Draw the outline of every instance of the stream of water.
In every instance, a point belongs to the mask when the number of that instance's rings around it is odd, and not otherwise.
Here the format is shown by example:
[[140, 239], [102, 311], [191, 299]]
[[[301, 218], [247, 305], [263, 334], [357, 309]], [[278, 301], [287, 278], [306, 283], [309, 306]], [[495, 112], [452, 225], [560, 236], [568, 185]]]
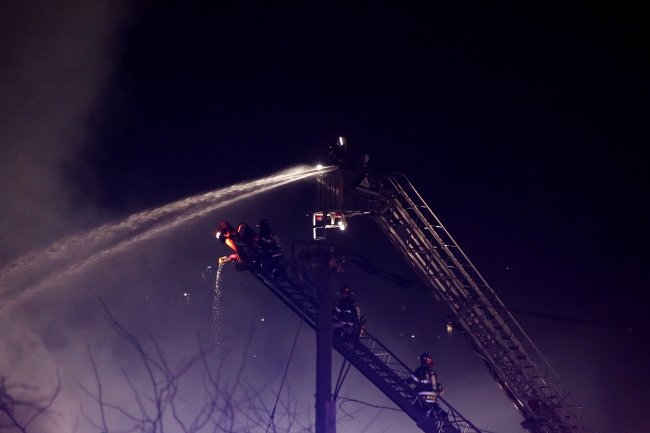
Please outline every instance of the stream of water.
[[0, 308], [5, 307], [8, 303], [36, 293], [57, 281], [81, 271], [89, 265], [119, 253], [139, 242], [169, 233], [173, 229], [206, 215], [215, 210], [275, 188], [332, 170], [337, 167], [315, 168], [311, 166], [298, 166], [261, 179], [237, 184], [207, 193], [198, 195], [154, 209], [137, 213], [118, 223], [107, 224], [85, 233], [57, 242], [44, 251], [27, 255], [0, 271]]

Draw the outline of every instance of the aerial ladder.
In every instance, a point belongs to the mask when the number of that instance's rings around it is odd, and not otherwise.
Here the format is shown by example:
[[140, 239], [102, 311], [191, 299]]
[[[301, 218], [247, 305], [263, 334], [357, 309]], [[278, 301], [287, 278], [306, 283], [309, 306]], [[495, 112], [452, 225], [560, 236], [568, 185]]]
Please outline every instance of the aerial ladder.
[[524, 419], [521, 425], [532, 433], [601, 433], [583, 408], [547, 362], [511, 314], [460, 248], [404, 174], [376, 176], [366, 170], [364, 165], [349, 164], [338, 170], [322, 174], [318, 179], [318, 206], [320, 210], [313, 215], [313, 234], [315, 239], [324, 239], [326, 229], [347, 228], [347, 218], [364, 214], [374, 220], [415, 272], [424, 282], [435, 299], [441, 304], [448, 316], [451, 326], [459, 332]]
[[[332, 346], [349, 364], [353, 366], [369, 380], [426, 433], [481, 433], [481, 431], [465, 418], [442, 397], [438, 396], [439, 405], [448, 413], [447, 418], [441, 419], [426, 414], [417, 403], [418, 395], [410, 385], [410, 381], [413, 371], [371, 333], [364, 329], [359, 337], [351, 340], [333, 339]], [[298, 260], [287, 264], [281, 277], [267, 269], [261, 264], [261, 260], [253, 254], [242, 254], [244, 260], [234, 259], [240, 270], [247, 270], [282, 301], [288, 308], [301, 317], [303, 321], [313, 329], [317, 330], [317, 318], [318, 302], [314, 280], [309, 271], [309, 264], [304, 261], [314, 250], [306, 249]], [[227, 262], [228, 258], [223, 258], [221, 262]]]
[[[322, 173], [317, 179], [317, 211], [312, 214], [314, 240], [324, 240], [327, 229], [345, 229], [349, 218], [364, 215], [374, 220], [447, 313], [450, 325], [458, 331], [523, 418], [522, 427], [532, 433], [601, 433], [575, 397], [561, 380], [492, 289], [483, 278], [403, 173], [380, 177], [367, 170], [364, 158], [360, 163], [338, 151], [335, 161], [341, 169]], [[365, 329], [361, 336], [350, 344], [337, 339], [333, 340], [333, 348], [355, 367], [414, 421], [425, 433], [480, 433], [479, 429], [461, 415], [442, 398], [438, 398], [450, 415], [447, 421], [427, 417], [417, 405], [417, 394], [407, 383], [413, 372], [373, 335]], [[238, 263], [240, 270], [246, 269], [315, 330], [318, 304], [313, 278], [297, 264], [287, 266], [285, 278], [278, 278], [270, 273], [252, 256]]]
[[[217, 238], [235, 250], [237, 254], [223, 257], [219, 259], [220, 266], [232, 261], [238, 271], [248, 271], [314, 330], [318, 331], [319, 302], [329, 302], [325, 309], [329, 312], [334, 305], [329, 298], [319, 300], [317, 278], [314, 271], [315, 258], [326, 256], [336, 262], [337, 254], [332, 252], [330, 247], [320, 243], [309, 243], [307, 248], [301, 251], [297, 259], [288, 262], [283, 259], [270, 266], [269, 259], [260, 250], [257, 234], [243, 222], [236, 229], [224, 220], [217, 231]], [[332, 338], [332, 346], [345, 360], [341, 368], [342, 373], [346, 362], [353, 366], [369, 380], [426, 433], [481, 433], [481, 431], [465, 418], [441, 396], [437, 396], [440, 407], [447, 413], [444, 417], [426, 411], [420, 404], [419, 396], [412, 385], [413, 371], [371, 333], [364, 329], [357, 338], [348, 339]], [[336, 395], [345, 376], [340, 374], [337, 386]]]

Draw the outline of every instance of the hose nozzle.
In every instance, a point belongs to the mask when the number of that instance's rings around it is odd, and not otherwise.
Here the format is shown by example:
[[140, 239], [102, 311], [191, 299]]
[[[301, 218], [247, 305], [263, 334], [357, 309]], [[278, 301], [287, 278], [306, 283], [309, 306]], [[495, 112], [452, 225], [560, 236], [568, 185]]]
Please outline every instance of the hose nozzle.
[[219, 258], [218, 262], [220, 266], [221, 265], [231, 262], [237, 262], [241, 260], [237, 254], [233, 254], [229, 256], [224, 256], [220, 258]]

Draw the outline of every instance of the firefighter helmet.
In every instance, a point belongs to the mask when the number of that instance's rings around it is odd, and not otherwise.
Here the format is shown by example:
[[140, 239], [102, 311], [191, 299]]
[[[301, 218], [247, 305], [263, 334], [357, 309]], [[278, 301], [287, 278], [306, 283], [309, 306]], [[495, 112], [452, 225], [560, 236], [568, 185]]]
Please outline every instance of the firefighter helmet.
[[234, 228], [226, 221], [222, 221], [219, 226], [216, 232], [216, 237], [221, 243], [225, 243], [227, 239], [231, 238], [236, 233]]
[[261, 228], [267, 227], [265, 228], [271, 228], [271, 223], [268, 219], [262, 218], [264, 219], [261, 219], [258, 226]]
[[433, 367], [433, 363], [431, 357], [427, 353], [423, 353], [420, 357], [421, 364], [424, 366]]
[[339, 291], [340, 295], [344, 296], [345, 295], [351, 295], [352, 293], [351, 289], [349, 286], [345, 285], [341, 287], [341, 288]]

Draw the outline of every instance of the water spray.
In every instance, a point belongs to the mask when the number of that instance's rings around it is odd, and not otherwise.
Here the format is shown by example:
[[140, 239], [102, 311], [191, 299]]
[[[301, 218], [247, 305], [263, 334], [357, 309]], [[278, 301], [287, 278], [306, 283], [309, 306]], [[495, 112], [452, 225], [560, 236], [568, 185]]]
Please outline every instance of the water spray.
[[[191, 221], [204, 216], [218, 209], [281, 186], [330, 171], [335, 170], [336, 166], [318, 168], [310, 166], [298, 166], [261, 179], [237, 184], [211, 192], [195, 196], [166, 205], [156, 209], [137, 213], [116, 224], [108, 224], [91, 231], [54, 244], [50, 248], [43, 252], [26, 256], [0, 271], [0, 280], [2, 288], [0, 308], [4, 307], [10, 301], [19, 299], [31, 293], [35, 293], [56, 281], [76, 273], [95, 263], [142, 241], [154, 238]], [[54, 270], [44, 276], [42, 271], [54, 265]]]

